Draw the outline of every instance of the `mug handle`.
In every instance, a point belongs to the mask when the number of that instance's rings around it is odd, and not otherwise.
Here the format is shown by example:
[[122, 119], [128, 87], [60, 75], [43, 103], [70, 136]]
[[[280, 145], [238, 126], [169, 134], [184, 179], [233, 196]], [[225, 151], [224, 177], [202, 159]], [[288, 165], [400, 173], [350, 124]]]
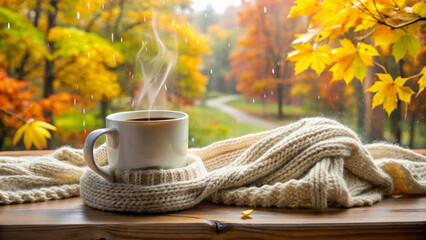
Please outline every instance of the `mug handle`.
[[101, 167], [96, 163], [94, 159], [93, 152], [94, 145], [96, 141], [100, 136], [104, 134], [108, 134], [112, 136], [113, 140], [113, 145], [117, 145], [117, 136], [118, 132], [116, 129], [108, 128], [101, 128], [103, 129], [98, 129], [91, 132], [90, 133], [87, 137], [84, 144], [84, 158], [89, 168], [90, 168], [105, 179], [111, 182], [114, 182], [114, 176], [111, 170], [106, 168]]

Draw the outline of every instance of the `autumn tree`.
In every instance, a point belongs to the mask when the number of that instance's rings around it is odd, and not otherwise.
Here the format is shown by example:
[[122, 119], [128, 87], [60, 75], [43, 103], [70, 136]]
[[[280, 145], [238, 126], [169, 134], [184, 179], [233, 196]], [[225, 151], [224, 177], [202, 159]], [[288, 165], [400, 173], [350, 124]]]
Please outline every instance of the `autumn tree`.
[[50, 133], [45, 129], [55, 129], [53, 126], [46, 123], [47, 119], [43, 116], [43, 111], [48, 111], [57, 116], [61, 114], [63, 110], [72, 111], [71, 104], [75, 99], [79, 102], [79, 98], [68, 93], [62, 92], [43, 99], [36, 98], [38, 88], [34, 86], [30, 86], [28, 82], [15, 79], [8, 76], [4, 70], [0, 68], [0, 150], [7, 146], [12, 145], [11, 142], [7, 143], [5, 141], [12, 139], [8, 137], [16, 136], [13, 139], [13, 144], [16, 144], [22, 137], [26, 148], [28, 149], [33, 145], [37, 148], [44, 148], [47, 146], [46, 139], [51, 137]]
[[241, 92], [244, 96], [254, 98], [263, 97], [267, 94], [273, 94], [276, 98], [278, 102], [278, 117], [282, 119], [283, 115], [282, 109], [284, 94], [284, 87], [291, 78], [292, 74], [291, 64], [285, 59], [290, 49], [290, 45], [293, 40], [293, 34], [298, 26], [297, 21], [287, 18], [292, 2], [284, 0], [271, 1], [258, 0], [253, 2], [243, 2], [244, 10], [239, 13], [238, 21], [241, 27], [245, 27], [245, 33], [237, 40], [237, 49], [231, 53], [230, 57], [231, 63], [231, 71], [227, 78], [234, 77], [237, 81], [237, 91]]
[[[36, 0], [38, 1], [27, 1], [25, 5], [18, 1], [9, 1], [0, 3], [0, 6], [7, 7], [13, 11], [4, 8], [0, 10], [1, 32], [6, 35], [6, 44], [0, 46], [0, 54], [6, 56], [3, 62], [11, 75], [21, 79], [36, 77], [43, 77], [43, 87], [42, 96], [46, 98], [54, 93], [54, 88], [65, 87], [73, 91], [80, 92], [84, 98], [101, 101], [108, 101], [119, 94], [120, 88], [116, 74], [112, 70], [124, 61], [123, 55], [107, 41], [95, 33], [88, 33], [78, 29], [80, 19], [83, 14], [91, 13], [101, 9], [103, 4], [101, 0], [83, 1], [52, 0], [48, 1]], [[28, 20], [23, 16], [27, 11], [34, 14], [26, 14]], [[39, 72], [41, 68], [45, 68], [43, 72]], [[12, 55], [14, 60], [8, 61], [11, 57]]]
[[[305, 34], [301, 34], [294, 43], [294, 51], [290, 53], [288, 59], [295, 62], [295, 72], [299, 73], [311, 67], [318, 75], [327, 70], [333, 73], [332, 81], [344, 80], [348, 85], [354, 78], [363, 83], [367, 76], [368, 67], [373, 71], [381, 71], [376, 74], [377, 78], [373, 85], [366, 86], [366, 91], [375, 93], [372, 102], [372, 108], [382, 105], [389, 117], [398, 106], [399, 101], [408, 104], [417, 90], [417, 95], [422, 94], [425, 87], [425, 67], [418, 66], [416, 75], [407, 76], [403, 70], [403, 59], [416, 59], [420, 52], [422, 45], [417, 35], [425, 28], [426, 13], [424, 1], [412, 1], [400, 0], [396, 1], [378, 0], [353, 1], [345, 0], [332, 1], [328, 0], [321, 1], [315, 0], [297, 0], [289, 15], [290, 17], [311, 16], [308, 30]], [[383, 59], [377, 50], [378, 47], [383, 48], [390, 48], [394, 61], [394, 66], [390, 66], [379, 58]], [[391, 74], [390, 68], [398, 69], [398, 74]], [[407, 84], [414, 81], [418, 84]], [[398, 111], [392, 115], [399, 115]]]

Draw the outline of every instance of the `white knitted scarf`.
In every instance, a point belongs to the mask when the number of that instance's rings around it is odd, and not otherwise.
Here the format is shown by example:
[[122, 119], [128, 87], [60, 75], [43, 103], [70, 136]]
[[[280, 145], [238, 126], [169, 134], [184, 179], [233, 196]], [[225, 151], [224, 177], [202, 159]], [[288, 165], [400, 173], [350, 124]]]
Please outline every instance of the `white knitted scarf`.
[[[379, 143], [364, 146], [353, 131], [335, 121], [324, 118], [307, 118], [291, 124], [267, 131], [218, 142], [201, 149], [190, 149], [188, 157], [188, 167], [164, 170], [115, 171], [116, 183], [110, 183], [92, 171], [86, 168], [82, 151], [66, 147], [61, 148], [46, 156], [30, 157], [0, 157], [0, 204], [6, 204], [43, 201], [80, 195], [86, 205], [102, 210], [128, 212], [162, 212], [175, 211], [189, 208], [204, 200], [222, 204], [242, 206], [324, 208], [331, 206], [349, 207], [370, 205], [381, 200], [385, 196], [393, 194], [426, 194], [426, 157], [394, 145]], [[107, 165], [105, 146], [100, 146], [95, 153], [97, 162], [102, 165]]]

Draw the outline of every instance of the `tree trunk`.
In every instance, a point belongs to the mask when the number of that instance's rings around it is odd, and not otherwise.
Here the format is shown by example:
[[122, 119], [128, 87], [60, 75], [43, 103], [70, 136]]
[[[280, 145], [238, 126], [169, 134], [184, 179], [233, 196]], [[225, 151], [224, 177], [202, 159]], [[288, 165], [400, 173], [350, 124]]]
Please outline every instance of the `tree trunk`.
[[[283, 89], [284, 87], [282, 83], [278, 83], [276, 92], [277, 94], [278, 115], [278, 118], [281, 119], [284, 117], [283, 110], [282, 111], [283, 105]], [[281, 73], [279, 61], [275, 59], [275, 69], [276, 71], [275, 78], [279, 80], [281, 76]]]
[[[397, 106], [397, 107], [391, 115], [391, 129], [395, 136], [395, 142], [400, 143], [401, 143], [401, 137], [402, 133], [401, 124], [402, 118], [401, 109], [401, 105], [399, 100]], [[403, 64], [403, 60], [401, 59], [398, 63], [398, 71], [399, 75], [403, 78], [404, 77]]]
[[366, 112], [364, 94], [363, 85], [360, 81], [356, 80], [354, 80], [355, 88], [355, 92], [358, 99], [357, 102], [358, 117], [357, 120], [357, 126], [358, 132], [362, 135], [360, 136], [365, 136], [365, 118]]
[[[44, 87], [43, 96], [44, 98], [49, 97], [52, 93], [53, 95], [53, 82], [55, 78], [54, 73], [55, 62], [54, 60], [50, 60], [46, 58], [45, 62], [45, 66]], [[46, 37], [47, 37], [51, 29], [56, 26], [56, 21], [58, 9], [57, 5], [59, 0], [50, 0], [50, 5], [52, 6], [53, 10], [48, 10], [47, 13], [48, 27], [47, 25]], [[48, 42], [48, 49], [51, 54], [54, 52], [54, 43], [52, 42]]]
[[281, 119], [283, 118], [283, 113], [282, 109], [283, 101], [283, 86], [280, 82], [280, 84], [278, 84], [277, 88], [276, 92], [277, 90], [277, 95], [278, 111], [278, 118]]
[[0, 151], [4, 150], [3, 149], [3, 147], [4, 141], [8, 133], [8, 129], [4, 123], [0, 119]]
[[415, 115], [416, 115], [414, 111], [411, 114], [410, 125], [410, 129], [409, 144], [409, 148], [414, 148], [414, 143], [415, 127]]
[[[22, 80], [26, 77], [27, 73], [25, 70], [25, 67], [29, 59], [30, 55], [31, 54], [27, 51], [23, 57], [19, 66], [15, 71], [16, 73], [16, 78], [20, 80]], [[32, 24], [33, 22], [33, 26], [37, 28], [40, 17], [41, 11], [41, 7], [42, 1], [40, 0], [38, 0], [36, 3], [34, 10], [35, 15]]]
[[109, 102], [105, 99], [102, 99], [100, 102], [100, 117], [103, 121], [104, 127], [106, 123], [106, 119]]
[[377, 107], [371, 110], [373, 94], [369, 92], [365, 92], [365, 88], [366, 89], [372, 85], [373, 85], [376, 79], [375, 72], [373, 71], [369, 71], [366, 78], [364, 80], [364, 92], [366, 112], [365, 128], [367, 136], [367, 141], [370, 142], [377, 140], [383, 140], [384, 120], [384, 109]]

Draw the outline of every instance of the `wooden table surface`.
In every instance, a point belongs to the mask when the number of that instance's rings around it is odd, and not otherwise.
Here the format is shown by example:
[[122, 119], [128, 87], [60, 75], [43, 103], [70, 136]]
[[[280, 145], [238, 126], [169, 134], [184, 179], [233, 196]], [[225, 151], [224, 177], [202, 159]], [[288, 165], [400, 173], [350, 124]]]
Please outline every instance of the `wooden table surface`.
[[[79, 197], [67, 199], [36, 203], [31, 203], [0, 206], [0, 239], [114, 239], [118, 238], [139, 239], [145, 238], [166, 239], [176, 238], [183, 239], [277, 239], [350, 239], [426, 239], [426, 196], [411, 196], [392, 196], [370, 207], [353, 208], [349, 209], [335, 208], [320, 210], [296, 209], [256, 208], [249, 218], [243, 219], [240, 213], [248, 208], [242, 207], [217, 205], [209, 203], [202, 203], [191, 209], [165, 214], [127, 214], [98, 211], [84, 205]], [[12, 155], [22, 155], [20, 152]]]

